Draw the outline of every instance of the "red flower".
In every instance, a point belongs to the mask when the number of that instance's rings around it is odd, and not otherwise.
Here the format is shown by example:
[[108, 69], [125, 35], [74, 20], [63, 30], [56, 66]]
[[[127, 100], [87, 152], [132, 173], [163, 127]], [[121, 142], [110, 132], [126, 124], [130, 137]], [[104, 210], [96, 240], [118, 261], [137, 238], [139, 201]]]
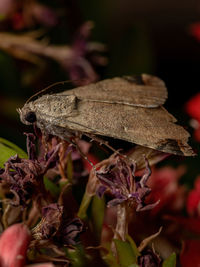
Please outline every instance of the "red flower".
[[[196, 140], [199, 141], [200, 141], [200, 92], [193, 97], [186, 103], [186, 112], [194, 119], [191, 122], [191, 124], [195, 130], [194, 135]], [[200, 27], [200, 22], [199, 24], [199, 29]], [[200, 34], [199, 37], [200, 39]]]
[[152, 191], [147, 199], [148, 203], [156, 202], [156, 201], [160, 200], [159, 204], [154, 208], [154, 209], [150, 211], [155, 214], [161, 211], [175, 211], [179, 210], [183, 207], [184, 201], [184, 197], [185, 189], [184, 187], [179, 185], [178, 181], [185, 171], [185, 168], [182, 166], [177, 167], [179, 168], [165, 167], [158, 169], [152, 169], [152, 173], [151, 177], [148, 182], [148, 186], [150, 187]]
[[187, 205], [186, 203], [187, 210], [190, 215], [196, 215], [200, 216], [200, 175], [195, 181], [194, 189], [191, 191], [190, 192], [187, 199]]
[[194, 38], [198, 41], [200, 41], [200, 22], [195, 22], [197, 23], [192, 23], [194, 24], [190, 25], [189, 30], [190, 34], [194, 37], [196, 37]]
[[180, 258], [181, 266], [183, 267], [200, 266], [200, 240], [187, 240], [185, 241], [184, 241], [182, 253], [181, 252]]
[[87, 156], [88, 160], [84, 159], [83, 160], [86, 171], [87, 169], [89, 173], [92, 169], [92, 166], [90, 162], [92, 162], [93, 165], [96, 165], [99, 161], [93, 154], [89, 153]]

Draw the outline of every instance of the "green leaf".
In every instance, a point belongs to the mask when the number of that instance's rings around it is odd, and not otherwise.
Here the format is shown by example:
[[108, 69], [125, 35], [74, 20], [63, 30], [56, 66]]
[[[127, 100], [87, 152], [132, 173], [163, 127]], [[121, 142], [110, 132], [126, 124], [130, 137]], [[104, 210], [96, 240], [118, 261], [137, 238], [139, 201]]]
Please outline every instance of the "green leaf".
[[90, 204], [93, 196], [89, 195], [86, 190], [82, 199], [81, 204], [79, 208], [79, 210], [77, 214], [78, 217], [82, 220], [87, 220], [88, 216], [87, 218], [87, 211]]
[[176, 255], [177, 254], [173, 253], [163, 262], [162, 267], [175, 267], [176, 265]]
[[132, 248], [132, 246], [129, 242], [123, 241], [116, 239], [114, 239], [114, 242], [116, 247], [118, 258], [119, 263], [121, 267], [129, 267], [134, 264], [137, 263], [137, 256]]
[[6, 18], [5, 14], [1, 14], [0, 12], [0, 21], [2, 21]]
[[87, 261], [84, 249], [82, 245], [77, 245], [72, 248], [65, 249], [67, 258], [70, 260], [70, 266], [75, 267], [83, 267], [87, 266]]
[[106, 263], [108, 266], [116, 267], [120, 267], [120, 265], [118, 264], [116, 259], [111, 251], [110, 252], [103, 256], [102, 257], [102, 258]]
[[91, 212], [92, 222], [94, 229], [94, 231], [98, 240], [100, 240], [101, 233], [102, 227], [104, 216], [105, 206], [105, 202], [104, 198], [100, 198], [96, 196], [94, 196], [92, 201]]
[[141, 255], [134, 241], [131, 236], [127, 235], [126, 238], [126, 239], [130, 244], [136, 256], [136, 258]]
[[60, 190], [58, 186], [54, 184], [51, 180], [46, 177], [44, 177], [43, 180], [46, 190], [50, 192], [54, 197], [58, 197], [60, 192]]
[[27, 158], [27, 152], [26, 154], [23, 150], [13, 143], [3, 138], [0, 138], [0, 152], [1, 150], [0, 157], [0, 167], [3, 167], [5, 162], [12, 156], [16, 155], [17, 154], [22, 158]]

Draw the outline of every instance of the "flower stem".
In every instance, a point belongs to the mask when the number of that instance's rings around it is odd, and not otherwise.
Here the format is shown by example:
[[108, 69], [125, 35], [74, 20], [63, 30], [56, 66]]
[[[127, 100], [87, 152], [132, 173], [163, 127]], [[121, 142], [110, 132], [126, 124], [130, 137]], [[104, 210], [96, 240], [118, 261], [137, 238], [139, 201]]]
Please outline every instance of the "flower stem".
[[125, 202], [123, 203], [118, 205], [117, 208], [117, 222], [115, 230], [114, 238], [120, 239], [124, 241], [125, 241], [126, 237], [126, 236], [128, 233], [128, 207], [127, 202]]

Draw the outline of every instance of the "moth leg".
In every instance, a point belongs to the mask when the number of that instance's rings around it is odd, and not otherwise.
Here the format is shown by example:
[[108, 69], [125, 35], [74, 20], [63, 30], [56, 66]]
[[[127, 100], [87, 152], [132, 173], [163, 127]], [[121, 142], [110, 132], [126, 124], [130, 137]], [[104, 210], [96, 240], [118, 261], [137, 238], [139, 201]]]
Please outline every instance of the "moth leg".
[[119, 150], [114, 149], [113, 147], [109, 145], [108, 141], [106, 141], [100, 138], [95, 136], [96, 135], [91, 134], [87, 134], [85, 133], [83, 134], [91, 139], [90, 142], [91, 142], [95, 141], [101, 145], [103, 145], [110, 149], [110, 150], [116, 154], [117, 154], [125, 158], [127, 158], [127, 156], [123, 154], [120, 153]]
[[79, 146], [77, 142], [77, 138], [73, 138], [73, 140], [72, 138], [70, 142], [72, 142], [70, 143], [74, 145], [84, 159], [87, 160], [94, 170], [96, 171], [96, 167], [95, 166], [88, 158], [82, 151]]
[[42, 136], [41, 141], [44, 148], [44, 156], [45, 158], [49, 150], [48, 137], [48, 136], [43, 130], [42, 132]]

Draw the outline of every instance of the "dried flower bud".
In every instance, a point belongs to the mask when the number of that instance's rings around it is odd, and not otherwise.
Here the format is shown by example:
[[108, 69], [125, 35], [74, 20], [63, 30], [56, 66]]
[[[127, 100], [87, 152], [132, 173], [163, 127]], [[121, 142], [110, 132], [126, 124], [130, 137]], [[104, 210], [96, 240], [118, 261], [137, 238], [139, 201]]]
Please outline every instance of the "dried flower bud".
[[151, 204], [146, 205], [144, 202], [145, 198], [150, 192], [151, 190], [146, 184], [151, 174], [151, 170], [149, 166], [147, 159], [146, 162], [146, 168], [142, 177], [135, 177], [135, 170], [136, 166], [127, 162], [123, 159], [117, 156], [110, 165], [105, 168], [103, 168], [96, 172], [96, 175], [100, 182], [100, 185], [97, 191], [97, 195], [101, 196], [106, 192], [104, 191], [108, 191], [115, 197], [110, 201], [108, 202], [108, 206], [114, 206], [122, 203], [125, 201], [134, 201], [137, 205], [136, 211], [148, 210], [154, 208], [158, 203], [158, 202]]

